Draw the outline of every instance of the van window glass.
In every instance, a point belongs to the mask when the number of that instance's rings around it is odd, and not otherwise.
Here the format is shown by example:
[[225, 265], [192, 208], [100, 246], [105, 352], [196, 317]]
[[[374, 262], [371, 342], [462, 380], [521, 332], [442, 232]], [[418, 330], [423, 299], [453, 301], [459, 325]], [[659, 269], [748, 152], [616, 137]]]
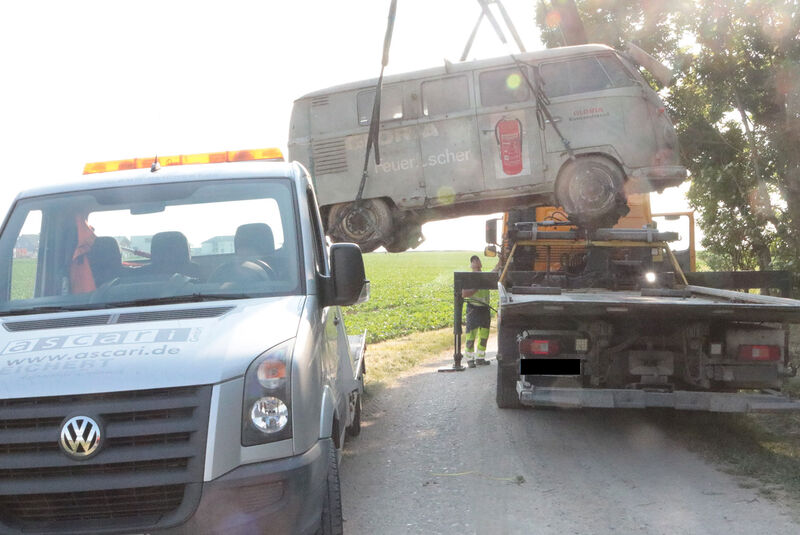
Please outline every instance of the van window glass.
[[[381, 121], [399, 120], [403, 118], [403, 95], [402, 86], [398, 85], [392, 86], [384, 86], [381, 93], [381, 110], [380, 115]], [[360, 125], [365, 125], [369, 124], [372, 113], [375, 94], [375, 90], [366, 90], [357, 94], [357, 106], [358, 120]]]
[[493, 106], [521, 102], [526, 101], [529, 97], [529, 88], [519, 68], [513, 67], [514, 68], [503, 69], [484, 72], [479, 75], [479, 81], [481, 100], [482, 106]]
[[41, 231], [42, 217], [41, 211], [35, 210], [28, 213], [14, 246], [11, 271], [11, 299], [28, 299], [34, 296], [38, 264], [39, 240]]
[[423, 110], [423, 116], [438, 115], [470, 109], [469, 84], [466, 76], [460, 76], [443, 79], [423, 82], [421, 87]]
[[[300, 261], [296, 201], [289, 179], [261, 179], [182, 182], [78, 191], [21, 200], [10, 215], [8, 228], [23, 228], [19, 235], [1, 234], [0, 245], [0, 265], [12, 265], [10, 301], [0, 300], [0, 312], [23, 313], [42, 306], [101, 308], [120, 303], [138, 301], [170, 303], [170, 299], [189, 298], [197, 301], [218, 299], [220, 295], [234, 299], [260, 296], [295, 295], [303, 291], [302, 265]], [[44, 223], [39, 231], [28, 221], [36, 212]], [[36, 274], [37, 256], [40, 273]]]
[[598, 60], [605, 70], [615, 87], [623, 87], [637, 84], [634, 77], [616, 56], [607, 55], [598, 57]]
[[576, 59], [572, 60], [545, 64], [540, 67], [545, 92], [548, 97], [553, 98], [566, 95], [584, 93], [631, 85], [635, 83], [619, 61], [612, 56], [602, 56]]

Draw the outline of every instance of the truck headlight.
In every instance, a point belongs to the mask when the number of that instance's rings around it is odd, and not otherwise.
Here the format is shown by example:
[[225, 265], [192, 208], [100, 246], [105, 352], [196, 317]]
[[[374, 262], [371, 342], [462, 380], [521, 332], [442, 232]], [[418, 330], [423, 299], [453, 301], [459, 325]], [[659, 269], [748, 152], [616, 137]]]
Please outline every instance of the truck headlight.
[[251, 422], [258, 430], [267, 433], [273, 433], [281, 431], [287, 425], [289, 416], [288, 409], [285, 403], [276, 397], [266, 396], [256, 401], [252, 406], [250, 413]]
[[243, 446], [250, 446], [292, 438], [291, 403], [291, 358], [294, 340], [289, 340], [267, 351], [252, 362], [245, 375], [241, 441]]

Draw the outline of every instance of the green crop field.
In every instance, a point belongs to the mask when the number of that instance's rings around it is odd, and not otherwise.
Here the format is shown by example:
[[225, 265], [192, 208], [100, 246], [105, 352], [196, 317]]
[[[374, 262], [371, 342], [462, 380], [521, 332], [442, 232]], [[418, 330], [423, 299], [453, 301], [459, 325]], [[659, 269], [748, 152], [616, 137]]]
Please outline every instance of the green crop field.
[[[451, 326], [453, 315], [453, 271], [469, 271], [469, 259], [473, 252], [408, 252], [397, 254], [373, 253], [364, 255], [367, 278], [371, 281], [371, 299], [366, 303], [343, 309], [347, 331], [352, 334], [368, 330], [368, 342], [375, 342], [398, 337], [414, 332], [425, 331]], [[485, 271], [492, 269], [496, 263], [496, 259], [481, 257]]]
[[[371, 298], [367, 303], [343, 308], [347, 330], [351, 334], [368, 330], [368, 341], [372, 343], [398, 337], [416, 332], [428, 331], [452, 326], [453, 306], [453, 271], [469, 271], [469, 257], [474, 253], [467, 251], [443, 252], [407, 252], [398, 254], [372, 253], [364, 255], [367, 278], [371, 280]], [[14, 259], [12, 271], [12, 299], [32, 298], [34, 288], [36, 264], [36, 259]], [[497, 260], [481, 256], [485, 271], [492, 269]]]
[[37, 260], [34, 258], [18, 258], [13, 260], [12, 267], [11, 299], [24, 299], [33, 297], [35, 283]]

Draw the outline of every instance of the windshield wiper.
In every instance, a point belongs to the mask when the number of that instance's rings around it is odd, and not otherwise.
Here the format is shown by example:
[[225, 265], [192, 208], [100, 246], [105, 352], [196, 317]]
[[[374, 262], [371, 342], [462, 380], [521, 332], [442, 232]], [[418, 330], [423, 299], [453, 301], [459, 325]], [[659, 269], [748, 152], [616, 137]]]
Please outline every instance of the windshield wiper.
[[164, 304], [173, 304], [199, 302], [217, 300], [223, 300], [246, 299], [252, 297], [248, 294], [234, 293], [221, 294], [217, 293], [195, 293], [191, 294], [138, 299], [126, 301], [110, 302], [97, 304], [97, 308], [115, 308], [131, 306], [144, 306]]
[[94, 309], [96, 306], [92, 304], [81, 304], [83, 305], [59, 306], [55, 306], [51, 305], [9, 310], [5, 311], [0, 311], [0, 316], [9, 316], [24, 315], [37, 314], [78, 311]]

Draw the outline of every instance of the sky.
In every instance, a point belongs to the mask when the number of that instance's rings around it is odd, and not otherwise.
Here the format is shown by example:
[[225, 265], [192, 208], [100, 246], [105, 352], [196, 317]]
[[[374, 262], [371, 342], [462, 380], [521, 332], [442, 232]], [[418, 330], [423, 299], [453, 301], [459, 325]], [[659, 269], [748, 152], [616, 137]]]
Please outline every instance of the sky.
[[[285, 150], [293, 100], [309, 92], [337, 84], [378, 76], [389, 0], [196, 1], [48, 1], [0, 2], [0, 70], [0, 152], [4, 176], [0, 183], [0, 211], [9, 207], [18, 190], [79, 179], [85, 162], [276, 146]], [[399, 0], [387, 75], [441, 65], [445, 59], [457, 62], [480, 11], [477, 0]], [[423, 250], [455, 249], [482, 250], [485, 215], [425, 224]], [[541, 48], [534, 18], [534, 0], [503, 0], [528, 50]], [[475, 40], [469, 59], [501, 56], [517, 49], [502, 44], [485, 20]], [[675, 190], [655, 206], [686, 207], [681, 194]]]

